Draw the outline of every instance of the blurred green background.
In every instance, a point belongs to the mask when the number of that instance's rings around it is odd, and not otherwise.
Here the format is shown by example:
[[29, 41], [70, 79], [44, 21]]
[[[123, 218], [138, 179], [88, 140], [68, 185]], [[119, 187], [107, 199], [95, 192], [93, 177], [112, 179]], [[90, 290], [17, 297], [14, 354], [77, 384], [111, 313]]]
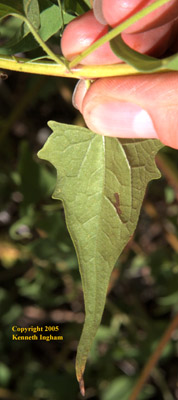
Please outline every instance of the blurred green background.
[[[55, 170], [49, 165], [39, 160], [36, 154], [50, 134], [46, 121], [53, 120], [65, 123], [83, 125], [83, 119], [71, 105], [72, 94], [76, 81], [59, 78], [45, 77], [8, 72], [8, 79], [0, 79], [0, 275], [0, 400], [49, 400], [82, 399], [75, 375], [75, 357], [84, 319], [84, 308], [81, 284], [75, 252], [66, 228], [62, 203], [51, 199], [56, 179]], [[162, 178], [149, 184], [142, 209], [138, 226], [134, 238], [129, 242], [112, 274], [104, 315], [90, 354], [85, 374], [86, 399], [97, 400], [128, 400], [130, 391], [149, 357], [154, 350], [167, 326], [178, 311], [178, 164], [177, 151], [165, 147], [156, 160], [162, 172]], [[178, 400], [178, 331], [174, 331], [170, 342], [166, 346], [158, 365], [152, 372], [149, 380], [139, 396], [139, 400]], [[55, 342], [38, 341], [34, 342], [12, 341], [12, 325], [28, 327], [32, 326], [58, 325], [64, 340]]]

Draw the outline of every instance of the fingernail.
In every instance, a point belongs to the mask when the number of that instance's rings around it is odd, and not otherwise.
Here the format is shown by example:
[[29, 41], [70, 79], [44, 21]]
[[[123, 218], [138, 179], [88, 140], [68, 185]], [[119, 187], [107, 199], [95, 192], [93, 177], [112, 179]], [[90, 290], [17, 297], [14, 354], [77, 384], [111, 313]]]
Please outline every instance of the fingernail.
[[153, 122], [148, 112], [136, 104], [128, 102], [119, 102], [110, 101], [110, 102], [98, 104], [90, 110], [86, 107], [85, 112], [85, 120], [88, 125], [94, 132], [99, 133], [103, 135], [112, 136], [123, 138], [158, 138], [156, 131], [154, 127]]
[[81, 111], [83, 100], [86, 93], [88, 89], [88, 87], [85, 80], [83, 79], [82, 79], [78, 81], [75, 87], [72, 97], [72, 103], [75, 108]]
[[107, 22], [104, 17], [102, 10], [102, 0], [94, 0], [93, 3], [93, 9], [94, 15], [98, 22], [104, 25], [107, 25]]

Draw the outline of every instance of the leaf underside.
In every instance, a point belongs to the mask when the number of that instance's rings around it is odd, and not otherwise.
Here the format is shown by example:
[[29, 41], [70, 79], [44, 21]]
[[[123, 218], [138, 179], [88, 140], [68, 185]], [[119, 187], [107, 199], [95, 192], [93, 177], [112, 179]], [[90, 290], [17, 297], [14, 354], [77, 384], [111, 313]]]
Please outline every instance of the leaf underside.
[[49, 122], [49, 126], [54, 132], [48, 139], [42, 150], [38, 154], [40, 158], [48, 161], [57, 169], [57, 180], [56, 187], [53, 197], [63, 201], [67, 226], [74, 244], [77, 253], [84, 294], [85, 310], [85, 321], [77, 352], [76, 365], [77, 378], [82, 387], [83, 382], [82, 378], [89, 351], [102, 317], [110, 276], [114, 266], [120, 254], [135, 230], [147, 184], [150, 180], [159, 178], [160, 174], [155, 164], [155, 156], [157, 152], [163, 145], [157, 140], [140, 140], [126, 139], [120, 140], [113, 138], [97, 135], [87, 129], [53, 122]]
[[21, 1], [19, 0], [14, 1], [12, 0], [1, 0], [0, 3], [0, 19], [3, 18], [12, 13], [22, 13], [23, 11], [23, 6]]
[[[26, 15], [27, 19], [34, 25], [39, 35], [42, 39], [45, 42], [58, 32], [62, 28], [63, 24], [69, 23], [74, 17], [64, 12], [62, 14], [61, 8], [55, 4], [48, 0], [38, 0], [40, 8], [40, 15], [36, 12], [34, 7], [29, 10], [27, 6], [27, 11], [30, 11]], [[0, 51], [1, 55], [10, 55], [21, 52], [25, 52], [30, 51], [39, 47], [39, 45], [33, 36], [26, 24], [22, 23], [15, 35], [7, 42], [2, 46]], [[0, 19], [12, 13], [18, 14], [17, 12], [24, 15], [23, 8], [18, 10], [3, 5], [0, 0]], [[33, 3], [29, 3], [27, 0], [23, 2], [28, 4], [26, 6], [33, 5]], [[9, 0], [9, 4], [11, 4], [12, 0]]]
[[140, 53], [134, 50], [127, 45], [123, 40], [121, 35], [118, 35], [118, 36], [111, 40], [110, 42], [110, 46], [115, 55], [122, 59], [123, 61], [132, 66], [137, 70], [141, 72], [150, 73], [163, 70], [163, 69], [172, 70], [178, 70], [178, 53], [174, 54], [171, 56], [160, 59], [143, 54]]
[[27, 18], [31, 23], [36, 30], [38, 30], [40, 26], [40, 12], [38, 0], [23, 0], [24, 10], [25, 14]]

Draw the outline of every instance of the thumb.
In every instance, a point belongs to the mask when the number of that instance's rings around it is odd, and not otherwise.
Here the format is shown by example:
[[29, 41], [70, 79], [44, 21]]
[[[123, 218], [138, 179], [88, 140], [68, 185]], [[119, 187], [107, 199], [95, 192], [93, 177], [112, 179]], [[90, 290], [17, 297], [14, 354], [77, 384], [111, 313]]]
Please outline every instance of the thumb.
[[99, 79], [94, 82], [87, 91], [82, 87], [82, 91], [79, 84], [74, 96], [74, 103], [78, 103], [78, 107], [81, 111], [88, 127], [93, 131], [99, 134], [122, 138], [157, 138], [165, 144], [178, 149], [178, 73], [174, 72], [157, 74]]

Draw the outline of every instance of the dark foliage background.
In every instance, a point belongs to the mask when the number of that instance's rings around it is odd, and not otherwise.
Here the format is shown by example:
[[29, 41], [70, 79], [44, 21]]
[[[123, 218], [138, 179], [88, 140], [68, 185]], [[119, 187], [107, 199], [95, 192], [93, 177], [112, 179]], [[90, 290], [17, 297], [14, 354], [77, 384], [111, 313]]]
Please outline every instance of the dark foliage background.
[[[72, 124], [84, 125], [82, 118], [71, 105], [72, 92], [76, 82], [68, 79], [36, 76], [9, 72], [6, 80], [0, 79], [0, 335], [0, 400], [50, 400], [81, 399], [75, 375], [75, 356], [84, 318], [84, 308], [81, 284], [75, 252], [66, 228], [62, 204], [51, 199], [56, 177], [54, 168], [39, 160], [36, 154], [50, 134], [47, 121], [52, 120]], [[86, 398], [93, 400], [128, 400], [129, 393], [147, 360], [158, 344], [163, 333], [178, 310], [178, 164], [177, 151], [165, 147], [156, 160], [162, 172], [162, 178], [158, 181], [153, 181], [148, 187], [136, 233], [123, 252], [112, 274], [104, 315], [90, 354], [85, 374]], [[175, 330], [148, 382], [138, 400], [171, 400], [178, 399], [178, 331]], [[59, 326], [63, 341], [50, 342], [42, 341], [12, 341], [12, 325], [24, 327], [37, 326]]]

